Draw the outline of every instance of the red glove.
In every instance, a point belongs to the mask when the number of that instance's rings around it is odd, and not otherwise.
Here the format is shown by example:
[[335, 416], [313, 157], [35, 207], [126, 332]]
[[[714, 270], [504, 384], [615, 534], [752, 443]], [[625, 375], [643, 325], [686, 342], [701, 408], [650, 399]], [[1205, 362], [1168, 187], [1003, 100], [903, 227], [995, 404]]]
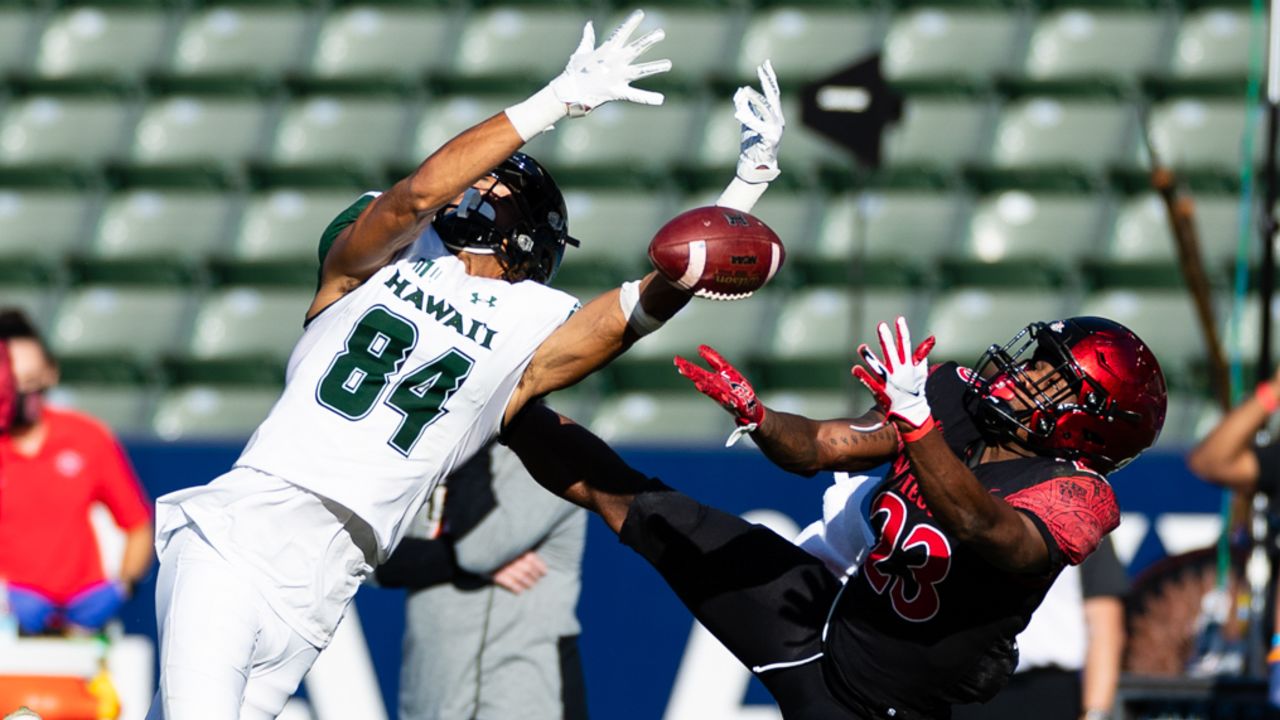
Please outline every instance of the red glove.
[[14, 415], [16, 398], [16, 386], [7, 345], [4, 341], [0, 341], [0, 433], [7, 432]]
[[711, 347], [703, 345], [698, 348], [699, 354], [712, 369], [709, 371], [679, 356], [675, 357], [674, 362], [679, 372], [692, 381], [698, 390], [717, 402], [733, 415], [741, 430], [731, 436], [728, 444], [732, 444], [741, 434], [755, 430], [764, 419], [765, 407], [760, 403], [752, 386], [743, 375]]

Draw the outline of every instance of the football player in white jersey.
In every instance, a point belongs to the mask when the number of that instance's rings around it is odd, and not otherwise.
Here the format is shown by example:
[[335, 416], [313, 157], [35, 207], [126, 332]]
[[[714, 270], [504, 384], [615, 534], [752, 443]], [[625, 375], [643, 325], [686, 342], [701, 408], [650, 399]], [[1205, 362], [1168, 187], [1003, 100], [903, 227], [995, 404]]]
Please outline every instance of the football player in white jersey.
[[[579, 309], [576, 299], [546, 286], [571, 238], [568, 234], [563, 199], [546, 171], [517, 148], [564, 117], [577, 117], [611, 100], [660, 105], [662, 95], [630, 87], [632, 81], [670, 69], [669, 60], [635, 63], [637, 57], [664, 36], [660, 29], [630, 41], [644, 14], [637, 10], [598, 48], [589, 22], [564, 72], [535, 95], [458, 135], [385, 193], [368, 193], [335, 219], [322, 237], [320, 283], [301, 338], [290, 357], [284, 392], [230, 471], [206, 485], [165, 495], [157, 500], [157, 547], [161, 560], [157, 589], [161, 681], [149, 718], [275, 718], [331, 635], [362, 580], [391, 553], [434, 484], [472, 456], [530, 401], [584, 378], [678, 311], [690, 297], [653, 273], [606, 293]], [[717, 204], [748, 211], [777, 173], [777, 148], [783, 128], [775, 78], [767, 63], [760, 72], [765, 94], [743, 87], [734, 100], [744, 127], [738, 173]]]

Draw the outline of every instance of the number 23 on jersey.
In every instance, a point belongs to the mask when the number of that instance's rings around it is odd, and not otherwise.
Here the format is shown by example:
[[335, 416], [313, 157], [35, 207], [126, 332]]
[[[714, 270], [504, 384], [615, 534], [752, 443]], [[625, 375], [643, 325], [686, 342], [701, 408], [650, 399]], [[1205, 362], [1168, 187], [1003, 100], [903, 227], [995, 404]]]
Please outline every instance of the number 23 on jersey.
[[376, 305], [365, 312], [349, 334], [343, 350], [336, 355], [317, 386], [316, 397], [320, 404], [348, 420], [357, 421], [369, 415], [380, 401], [403, 417], [389, 441], [389, 445], [405, 456], [409, 455], [427, 427], [449, 411], [443, 406], [461, 386], [472, 370], [475, 360], [456, 348], [451, 348], [424, 364], [406, 373], [392, 386], [392, 378], [397, 375], [417, 344], [419, 331], [413, 323], [381, 305]]

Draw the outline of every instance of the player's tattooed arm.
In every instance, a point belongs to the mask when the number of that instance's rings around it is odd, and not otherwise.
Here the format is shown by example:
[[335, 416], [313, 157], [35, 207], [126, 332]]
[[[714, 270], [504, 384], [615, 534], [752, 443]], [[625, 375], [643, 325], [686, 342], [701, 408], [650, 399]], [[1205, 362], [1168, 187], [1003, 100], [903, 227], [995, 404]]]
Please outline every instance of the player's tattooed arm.
[[856, 419], [816, 420], [770, 409], [752, 438], [768, 458], [783, 469], [810, 477], [820, 471], [854, 471], [872, 468], [891, 460], [898, 448], [897, 430], [884, 422], [884, 414], [875, 408]]

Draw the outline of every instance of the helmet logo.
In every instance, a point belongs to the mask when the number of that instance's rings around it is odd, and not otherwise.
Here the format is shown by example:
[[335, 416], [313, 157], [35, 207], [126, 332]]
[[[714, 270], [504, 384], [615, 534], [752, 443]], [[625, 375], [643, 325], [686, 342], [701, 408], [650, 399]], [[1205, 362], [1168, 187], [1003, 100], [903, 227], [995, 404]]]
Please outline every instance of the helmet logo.
[[515, 242], [520, 249], [525, 252], [531, 252], [534, 247], [534, 242], [531, 236], [522, 233], [515, 237]]
[[1061, 333], [1065, 330], [1065, 325], [1063, 321], [1059, 320], [1053, 322], [1049, 324], [1049, 328], [1056, 333]]

